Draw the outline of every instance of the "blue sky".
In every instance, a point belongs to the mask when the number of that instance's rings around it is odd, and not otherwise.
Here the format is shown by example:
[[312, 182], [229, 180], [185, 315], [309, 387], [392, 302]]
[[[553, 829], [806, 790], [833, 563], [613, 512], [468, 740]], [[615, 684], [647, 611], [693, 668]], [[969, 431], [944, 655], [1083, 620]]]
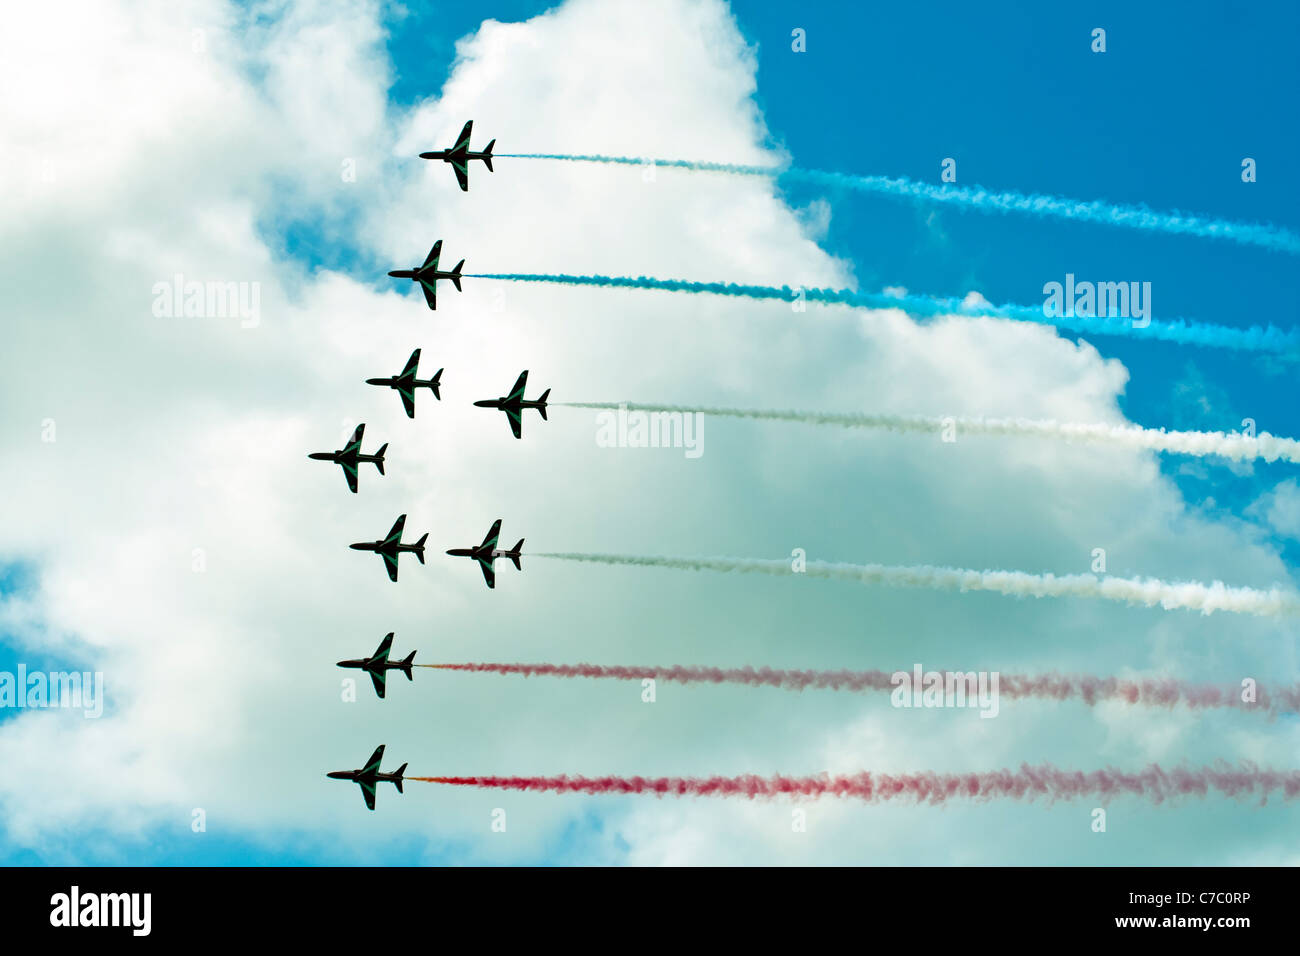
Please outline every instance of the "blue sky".
[[[1300, 146], [1291, 103], [1300, 78], [1293, 40], [1300, 32], [1300, 7], [1282, 3], [1241, 6], [1189, 3], [1171, 13], [1130, 4], [1093, 4], [1081, 13], [1064, 5], [868, 4], [819, 9], [773, 2], [737, 3], [734, 14], [758, 57], [756, 100], [772, 137], [800, 167], [938, 181], [942, 159], [956, 158], [959, 184], [1185, 210], [1231, 220], [1270, 222], [1300, 232], [1300, 183], [1288, 169]], [[852, 263], [862, 290], [901, 285], [918, 294], [952, 297], [976, 289], [992, 302], [1039, 303], [1044, 284], [1074, 273], [1079, 279], [1150, 281], [1156, 315], [1235, 325], [1299, 325], [1295, 261], [1289, 255], [1228, 243], [1011, 215], [996, 216], [782, 183], [792, 205], [826, 197], [834, 208], [823, 248]], [[1092, 343], [1131, 372], [1121, 409], [1133, 422], [1152, 427], [1232, 431], [1248, 416], [1273, 434], [1300, 435], [1292, 385], [1294, 366], [1252, 355], [1098, 337]], [[7, 863], [293, 864], [371, 862], [402, 864], [473, 861], [474, 848], [432, 836], [388, 839], [377, 825], [373, 859], [330, 845], [309, 828], [287, 832], [273, 844], [226, 831], [193, 845], [185, 828], [169, 827], [128, 835], [108, 829], [72, 834], [39, 853], [0, 841], [0, 859]], [[554, 4], [433, 2], [409, 13], [389, 9], [390, 107], [407, 108], [437, 96], [451, 68], [455, 41], [485, 19], [522, 20]], [[374, 252], [347, 243], [351, 219], [294, 219], [279, 208], [258, 227], [269, 248], [307, 269], [334, 268], [377, 287]], [[1224, 522], [1246, 517], [1249, 506], [1291, 473], [1287, 466], [1257, 464], [1248, 474], [1213, 463], [1198, 471], [1171, 457], [1159, 461], [1191, 505]], [[595, 811], [582, 814], [516, 862], [565, 863], [589, 859], [588, 848], [612, 839], [606, 820]], [[47, 659], [0, 633], [0, 669], [75, 666], [78, 662]], [[0, 598], [29, 590], [36, 568], [17, 563], [0, 568]], [[509, 130], [476, 129], [476, 142], [496, 134], [499, 152], [528, 152], [534, 144], [512, 141]], [[1244, 156], [1258, 161], [1258, 182], [1244, 185], [1239, 174]], [[1300, 559], [1300, 542], [1276, 540], [1291, 567]], [[1107, 53], [1090, 52], [1092, 28], [1107, 30]], [[806, 30], [807, 52], [791, 51], [791, 29]], [[854, 614], [843, 605], [826, 613], [848, 626]], [[728, 162], [727, 154], [674, 157]], [[487, 252], [470, 264], [492, 271]], [[573, 141], [571, 151], [582, 153], [592, 145]]]

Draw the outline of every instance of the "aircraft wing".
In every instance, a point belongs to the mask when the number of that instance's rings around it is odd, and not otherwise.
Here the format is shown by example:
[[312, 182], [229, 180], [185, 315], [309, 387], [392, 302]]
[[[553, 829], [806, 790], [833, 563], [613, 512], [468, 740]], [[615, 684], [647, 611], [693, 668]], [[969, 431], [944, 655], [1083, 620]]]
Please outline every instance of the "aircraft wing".
[[524, 370], [520, 375], [511, 391], [507, 396], [507, 400], [523, 399], [525, 389], [528, 375], [528, 370]]
[[509, 423], [515, 438], [520, 440], [521, 436], [521, 426], [522, 410], [518, 409], [510, 409], [505, 409]]
[[464, 150], [468, 151], [472, 130], [472, 126], [473, 120], [466, 122], [453, 148], [454, 151]]
[[482, 547], [486, 548], [495, 549], [499, 538], [499, 534], [502, 523], [502, 519], [496, 519], [482, 542]]
[[343, 450], [347, 452], [354, 450], [359, 453], [364, 433], [365, 424], [361, 423], [355, 430], [352, 437]]
[[415, 378], [417, 374], [419, 358], [420, 358], [421, 349], [417, 348], [411, 354], [400, 376], [403, 380], [408, 377]]
[[396, 582], [398, 579], [398, 558], [395, 553], [381, 552], [390, 581]]
[[408, 418], [415, 418], [415, 409], [414, 394], [413, 390], [405, 387], [399, 387], [398, 391], [401, 397]]
[[348, 484], [350, 491], [355, 494], [358, 490], [358, 471], [356, 466], [341, 462], [340, 464]]
[[419, 283], [426, 299], [426, 302], [431, 310], [436, 310], [436, 291], [434, 283], [421, 279], [420, 278]]
[[382, 662], [386, 662], [390, 653], [394, 632], [389, 632], [383, 639], [372, 658], [372, 660], [378, 660]]
[[375, 809], [376, 788], [374, 782], [358, 781], [360, 787], [368, 809], [372, 811]]
[[406, 515], [402, 514], [395, 522], [389, 533], [384, 540], [383, 544], [396, 543], [400, 543], [400, 539], [403, 532]]
[[440, 255], [442, 240], [437, 240], [431, 249], [423, 265], [424, 269], [431, 265], [436, 271]]
[[495, 574], [493, 566], [489, 562], [479, 559], [479, 562], [487, 585], [490, 589], [494, 589], [495, 585]]
[[378, 773], [386, 745], [380, 745], [374, 752], [363, 768], [363, 773], [368, 773], [372, 772]]
[[460, 188], [467, 193], [468, 190], [468, 171], [466, 163], [458, 160], [452, 160], [451, 164], [455, 172]]
[[380, 699], [385, 698], [386, 671], [380, 670], [370, 672], [375, 691]]

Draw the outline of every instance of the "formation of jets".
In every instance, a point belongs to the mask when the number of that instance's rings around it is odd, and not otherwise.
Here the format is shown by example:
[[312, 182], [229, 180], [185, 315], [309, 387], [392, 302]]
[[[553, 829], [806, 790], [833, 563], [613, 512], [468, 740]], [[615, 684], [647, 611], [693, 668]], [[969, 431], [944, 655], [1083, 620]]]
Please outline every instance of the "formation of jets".
[[[430, 310], [437, 310], [437, 281], [449, 280], [457, 291], [462, 291], [464, 258], [448, 271], [440, 266], [443, 241], [437, 240], [420, 266], [389, 271], [388, 276], [417, 283]], [[396, 390], [408, 419], [416, 416], [416, 390], [427, 388], [439, 402], [442, 368], [424, 381], [418, 377], [421, 349], [415, 348], [399, 374], [365, 379], [366, 384]], [[391, 658], [394, 633], [389, 631], [371, 656], [338, 661], [336, 666], [369, 674], [378, 699], [385, 699], [387, 672], [397, 670], [413, 681], [414, 651], [399, 661]], [[412, 553], [423, 566], [428, 533], [413, 542], [402, 541], [407, 515], [402, 513], [384, 538], [350, 544], [350, 549], [378, 554], [391, 581], [397, 582], [400, 554]], [[308, 457], [341, 466], [350, 491], [357, 493], [360, 465], [370, 463], [384, 476], [387, 442], [370, 455], [362, 452], [365, 424], [361, 424], [341, 450], [311, 453]], [[495, 560], [505, 557], [520, 571], [524, 538], [509, 549], [498, 549], [502, 519], [495, 520], [481, 545], [447, 550], [446, 554], [476, 561], [490, 590], [495, 588]], [[469, 163], [478, 159], [491, 172], [495, 139], [479, 152], [469, 149], [473, 121], [466, 123], [453, 147], [421, 153], [419, 158], [445, 162], [453, 168], [461, 191], [469, 191]], [[550, 388], [531, 401], [524, 396], [529, 372], [522, 371], [510, 392], [501, 397], [476, 401], [473, 405], [504, 411], [515, 439], [522, 439], [522, 420], [525, 409], [535, 409], [545, 421]], [[380, 745], [362, 768], [329, 772], [326, 777], [358, 783], [368, 809], [374, 810], [378, 783], [391, 782], [401, 794], [406, 764], [387, 774], [380, 769], [385, 747]]]
[[[338, 464], [342, 469], [350, 491], [358, 493], [359, 466], [364, 463], [374, 464], [380, 475], [385, 475], [385, 454], [389, 446], [386, 442], [372, 454], [365, 454], [361, 448], [365, 427], [364, 423], [359, 425], [344, 447], [335, 451], [309, 453], [308, 458]], [[526, 369], [519, 376], [509, 394], [497, 398], [474, 401], [474, 406], [494, 409], [504, 412], [515, 439], [522, 439], [523, 410], [532, 409], [538, 411], [542, 420], [547, 420], [547, 403], [551, 389], [547, 388], [535, 399], [525, 399], [524, 394], [529, 373]], [[417, 376], [421, 350], [417, 348], [411, 354], [402, 372], [393, 376], [368, 378], [366, 384], [390, 388], [398, 392], [408, 418], [414, 419], [416, 410], [415, 393], [417, 388], [428, 388], [440, 402], [441, 377], [444, 369], [440, 368], [430, 379], [420, 380]]]

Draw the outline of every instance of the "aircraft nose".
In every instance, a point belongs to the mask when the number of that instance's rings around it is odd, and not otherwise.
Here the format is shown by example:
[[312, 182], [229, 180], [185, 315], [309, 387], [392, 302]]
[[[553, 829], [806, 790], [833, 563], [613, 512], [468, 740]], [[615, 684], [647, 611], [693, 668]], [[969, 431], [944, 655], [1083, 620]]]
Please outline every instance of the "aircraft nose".
[[357, 550], [364, 550], [368, 547], [368, 543], [354, 543], [349, 545], [350, 549]]

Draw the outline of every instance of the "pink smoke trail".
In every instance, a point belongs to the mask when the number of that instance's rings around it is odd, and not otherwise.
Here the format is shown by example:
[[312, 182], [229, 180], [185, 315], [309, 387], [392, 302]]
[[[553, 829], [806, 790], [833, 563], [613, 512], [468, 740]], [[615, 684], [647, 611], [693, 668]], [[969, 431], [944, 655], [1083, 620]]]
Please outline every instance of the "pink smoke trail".
[[[1101, 702], [1115, 700], [1133, 704], [1170, 707], [1180, 703], [1191, 709], [1230, 708], [1270, 715], [1300, 711], [1300, 685], [1283, 686], [1272, 691], [1256, 685], [1256, 701], [1242, 701], [1241, 686], [1215, 686], [1162, 678], [1140, 679], [1049, 673], [1036, 675], [999, 673], [998, 695], [1011, 699], [1079, 700], [1091, 706]], [[890, 671], [792, 670], [749, 666], [734, 668], [695, 666], [608, 666], [583, 663], [572, 665], [540, 663], [461, 663], [453, 664], [416, 665], [436, 669], [505, 675], [634, 680], [653, 679], [684, 684], [733, 684], [798, 691], [808, 689], [892, 692], [895, 688]]]
[[1275, 771], [1244, 763], [1236, 767], [1223, 764], [1212, 767], [1164, 769], [1154, 763], [1136, 774], [1110, 768], [1088, 772], [1060, 770], [1050, 765], [1022, 765], [1018, 770], [954, 773], [929, 772], [896, 774], [863, 772], [849, 775], [704, 777], [700, 778], [666, 777], [499, 776], [411, 777], [406, 779], [456, 786], [532, 792], [603, 794], [646, 794], [662, 797], [714, 796], [759, 799], [782, 797], [820, 798], [826, 796], [855, 799], [871, 803], [898, 802], [939, 805], [955, 799], [979, 802], [1004, 799], [1055, 801], [1088, 798], [1105, 802], [1117, 796], [1142, 796], [1156, 804], [1178, 797], [1204, 797], [1212, 793], [1235, 798], [1258, 796], [1261, 806], [1277, 791], [1287, 800], [1300, 796], [1300, 770]]

